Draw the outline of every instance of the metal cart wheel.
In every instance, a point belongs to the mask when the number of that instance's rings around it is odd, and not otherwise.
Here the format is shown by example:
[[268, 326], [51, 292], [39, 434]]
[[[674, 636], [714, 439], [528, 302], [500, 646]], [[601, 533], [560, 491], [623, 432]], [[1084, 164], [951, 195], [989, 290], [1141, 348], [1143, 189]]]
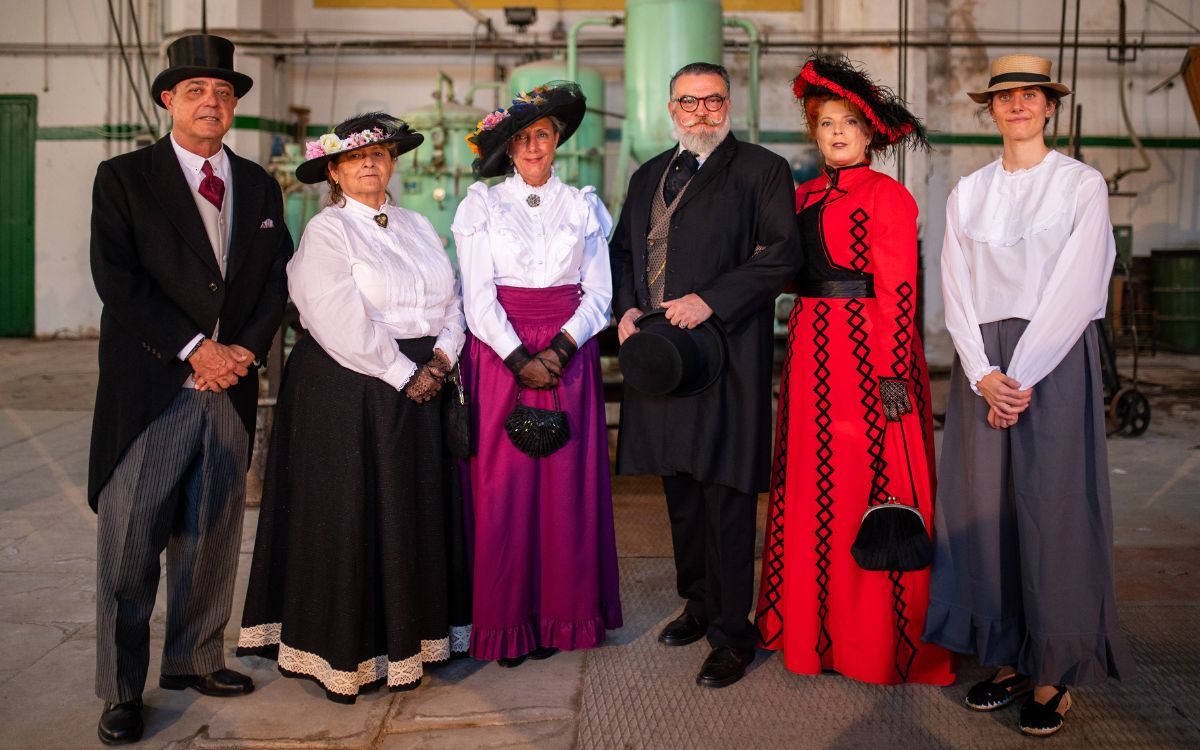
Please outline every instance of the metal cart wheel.
[[1126, 387], [1119, 390], [1112, 398], [1109, 411], [1109, 420], [1115, 432], [1128, 437], [1135, 437], [1144, 434], [1148, 428], [1151, 416], [1151, 410], [1149, 402], [1145, 395], [1135, 388]]

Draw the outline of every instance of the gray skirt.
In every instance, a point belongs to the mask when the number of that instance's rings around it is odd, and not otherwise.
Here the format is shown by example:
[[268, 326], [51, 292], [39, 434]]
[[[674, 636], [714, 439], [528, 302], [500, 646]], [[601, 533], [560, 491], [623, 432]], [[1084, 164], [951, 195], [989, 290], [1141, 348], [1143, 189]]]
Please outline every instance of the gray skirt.
[[[937, 535], [924, 640], [961, 653], [975, 654], [983, 666], [1012, 665], [1041, 684], [1080, 685], [1133, 676], [1134, 667], [1118, 624], [1113, 575], [1112, 520], [1097, 327], [1090, 325], [1060, 364], [1035, 387], [1030, 406], [1012, 429], [994, 430], [986, 424], [987, 402], [973, 392], [958, 360], [954, 363], [939, 472], [935, 527]], [[1005, 371], [1028, 321], [1011, 319], [980, 325], [988, 359]]]

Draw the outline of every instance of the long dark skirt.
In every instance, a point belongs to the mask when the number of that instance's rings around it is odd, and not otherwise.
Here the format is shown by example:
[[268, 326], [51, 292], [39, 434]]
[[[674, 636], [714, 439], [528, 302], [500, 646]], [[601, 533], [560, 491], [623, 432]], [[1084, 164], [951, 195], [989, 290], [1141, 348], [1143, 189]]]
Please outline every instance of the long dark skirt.
[[[337, 364], [310, 335], [296, 345], [285, 370], [273, 431], [252, 566], [237, 653], [277, 659], [281, 674], [315, 680], [332, 700], [352, 703], [361, 690], [383, 684], [394, 690], [416, 687], [422, 676], [424, 663], [448, 660], [452, 652], [466, 652], [470, 638], [469, 594], [461, 506], [452, 463], [443, 451], [440, 397], [420, 405], [379, 379], [361, 375]], [[434, 337], [398, 341], [400, 350], [419, 364], [430, 358]]]
[[[954, 365], [939, 474], [936, 528], [937, 543], [931, 581], [931, 600], [923, 639], [962, 653], [975, 653], [983, 666], [1012, 665], [1041, 684], [1084, 685], [1112, 677], [1130, 679], [1135, 671], [1118, 624], [1113, 579], [1112, 520], [1097, 334], [1091, 324], [1057, 368], [1035, 386], [1030, 406], [1012, 429], [994, 430], [986, 424], [987, 402], [973, 392], [957, 360]], [[1006, 370], [1028, 321], [1013, 318], [980, 326], [989, 361]]]

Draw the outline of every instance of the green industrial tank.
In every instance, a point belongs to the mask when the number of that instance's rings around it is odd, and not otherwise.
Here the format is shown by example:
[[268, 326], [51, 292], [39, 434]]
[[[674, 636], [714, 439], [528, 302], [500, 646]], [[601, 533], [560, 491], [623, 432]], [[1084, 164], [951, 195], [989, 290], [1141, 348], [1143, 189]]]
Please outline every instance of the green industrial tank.
[[[603, 76], [597, 69], [579, 67], [576, 81], [587, 99], [588, 112], [573, 137], [556, 154], [555, 162], [556, 174], [565, 182], [579, 187], [593, 185], [602, 198], [604, 190], [605, 127], [604, 117], [601, 113], [605, 108], [605, 84]], [[568, 78], [566, 60], [548, 59], [531, 62], [513, 69], [509, 79], [509, 87], [513, 97], [549, 82]]]
[[410, 126], [425, 136], [420, 148], [400, 156], [397, 167], [401, 187], [399, 200], [402, 205], [427, 217], [441, 237], [453, 262], [457, 263], [451, 227], [458, 206], [474, 179], [472, 168], [474, 156], [465, 138], [488, 112], [452, 101], [435, 101], [433, 106], [410, 111], [403, 116]]
[[637, 162], [643, 162], [672, 146], [671, 123], [667, 107], [670, 77], [681, 67], [692, 62], [723, 63], [723, 14], [720, 0], [627, 0], [625, 19], [625, 48], [626, 128], [632, 155]]

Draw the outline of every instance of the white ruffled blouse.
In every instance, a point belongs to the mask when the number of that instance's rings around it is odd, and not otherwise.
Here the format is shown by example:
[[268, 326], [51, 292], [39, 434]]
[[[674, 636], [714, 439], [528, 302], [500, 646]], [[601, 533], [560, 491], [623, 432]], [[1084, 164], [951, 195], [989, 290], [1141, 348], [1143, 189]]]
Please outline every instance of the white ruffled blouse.
[[[395, 340], [436, 335], [435, 346], [456, 362], [465, 337], [460, 295], [454, 272], [439, 236], [427, 218], [416, 212], [387, 204], [376, 210], [347, 197], [345, 205], [326, 207], [308, 222], [295, 255], [287, 265], [289, 292], [300, 314], [302, 324], [328, 354], [342, 366], [368, 376], [379, 378], [401, 390], [418, 368], [416, 364], [399, 352]], [[380, 227], [373, 219], [381, 211], [388, 216], [387, 228]]]
[[[612, 291], [607, 239], [613, 220], [591, 186], [580, 189], [564, 184], [554, 174], [543, 186], [531, 187], [516, 174], [490, 188], [480, 181], [472, 185], [458, 209], [452, 227], [456, 243], [462, 279], [465, 317], [470, 330], [503, 358], [522, 345], [497, 298], [496, 286], [539, 288], [578, 284], [583, 288], [579, 307], [562, 328], [580, 346], [608, 325]], [[529, 205], [528, 196], [538, 195], [537, 207]]]
[[1000, 159], [961, 179], [948, 199], [946, 228], [941, 263], [946, 322], [964, 371], [973, 388], [980, 378], [999, 368], [987, 358], [979, 325], [1011, 318], [1028, 320], [1006, 373], [1028, 390], [1060, 364], [1090, 322], [1105, 315], [1109, 280], [1115, 256], [1115, 243], [1109, 217], [1107, 183], [1097, 170], [1052, 150], [1041, 162], [1030, 169], [1006, 172]]

